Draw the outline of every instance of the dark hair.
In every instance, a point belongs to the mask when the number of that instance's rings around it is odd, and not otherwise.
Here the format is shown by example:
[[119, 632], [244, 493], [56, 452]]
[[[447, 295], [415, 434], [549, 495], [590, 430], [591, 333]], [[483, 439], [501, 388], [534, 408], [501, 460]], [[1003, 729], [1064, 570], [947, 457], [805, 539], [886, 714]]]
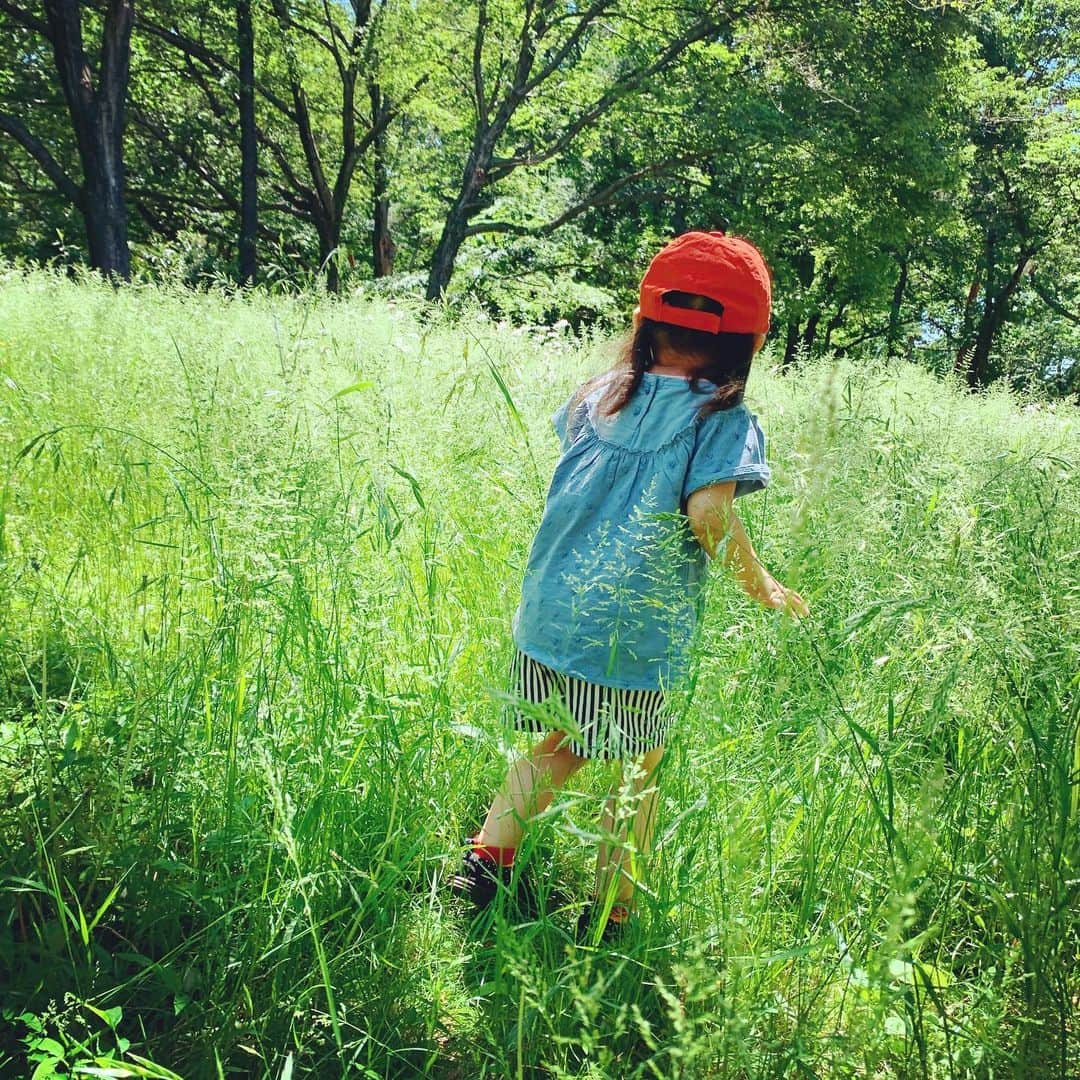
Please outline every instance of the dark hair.
[[[610, 383], [598, 406], [602, 414], [613, 415], [627, 404], [640, 386], [643, 375], [656, 361], [656, 350], [676, 352], [693, 359], [689, 381], [693, 393], [705, 393], [698, 380], [707, 379], [718, 387], [698, 411], [699, 419], [741, 403], [751, 365], [755, 335], [751, 333], [710, 333], [643, 318], [637, 328], [626, 340], [616, 365], [587, 382], [576, 397], [570, 412], [590, 389], [603, 379], [611, 375]], [[664, 302], [672, 306], [722, 314], [723, 306], [712, 299], [695, 294], [673, 291], [664, 295]]]

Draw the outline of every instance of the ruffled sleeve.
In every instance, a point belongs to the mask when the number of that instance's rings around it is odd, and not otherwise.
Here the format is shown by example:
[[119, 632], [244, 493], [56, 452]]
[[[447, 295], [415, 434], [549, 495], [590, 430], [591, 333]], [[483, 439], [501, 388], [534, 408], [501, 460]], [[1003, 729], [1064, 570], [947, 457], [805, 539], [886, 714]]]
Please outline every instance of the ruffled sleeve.
[[563, 451], [567, 450], [575, 440], [581, 427], [582, 417], [582, 402], [575, 411], [572, 419], [568, 413], [577, 391], [575, 391], [567, 399], [551, 416], [551, 421], [555, 431], [560, 440]]
[[736, 480], [735, 498], [764, 488], [769, 481], [771, 473], [766, 461], [765, 437], [754, 415], [741, 405], [709, 415], [699, 424], [683, 488], [683, 506], [694, 491], [711, 484]]

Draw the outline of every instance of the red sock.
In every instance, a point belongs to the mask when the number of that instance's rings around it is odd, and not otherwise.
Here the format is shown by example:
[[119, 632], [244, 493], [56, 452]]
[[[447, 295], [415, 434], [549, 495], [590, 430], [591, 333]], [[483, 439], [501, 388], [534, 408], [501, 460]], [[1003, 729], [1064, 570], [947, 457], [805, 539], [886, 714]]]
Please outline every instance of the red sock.
[[514, 847], [499, 847], [479, 844], [474, 836], [468, 839], [473, 851], [480, 859], [498, 866], [508, 867], [513, 864], [516, 851]]

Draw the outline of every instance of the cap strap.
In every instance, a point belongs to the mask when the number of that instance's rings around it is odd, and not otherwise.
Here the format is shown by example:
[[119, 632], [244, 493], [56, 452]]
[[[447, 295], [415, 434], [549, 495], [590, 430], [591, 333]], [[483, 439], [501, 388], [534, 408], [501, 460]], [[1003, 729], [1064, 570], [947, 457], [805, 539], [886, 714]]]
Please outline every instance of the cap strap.
[[640, 292], [640, 308], [643, 316], [657, 321], [715, 334], [720, 333], [723, 327], [722, 316], [709, 312], [674, 306], [664, 302], [664, 296], [670, 289], [642, 284]]

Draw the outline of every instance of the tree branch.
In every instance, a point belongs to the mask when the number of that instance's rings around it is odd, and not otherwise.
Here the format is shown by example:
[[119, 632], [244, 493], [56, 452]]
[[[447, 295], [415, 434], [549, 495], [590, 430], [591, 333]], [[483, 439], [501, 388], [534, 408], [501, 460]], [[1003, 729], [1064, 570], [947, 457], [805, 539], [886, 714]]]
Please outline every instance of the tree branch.
[[1036, 280], [1036, 276], [1033, 271], [1030, 275], [1030, 283], [1037, 296], [1053, 311], [1075, 324], [1080, 325], [1080, 313], [1075, 313], [1066, 308], [1059, 299], [1052, 294]]
[[715, 23], [709, 19], [702, 19], [683, 36], [672, 41], [653, 62], [638, 68], [618, 80], [544, 149], [538, 152], [506, 159], [495, 159], [488, 173], [489, 182], [503, 178], [519, 167], [540, 164], [555, 156], [568, 146], [579, 133], [607, 111], [620, 99], [652, 75], [661, 70], [690, 45], [706, 36], [715, 29]]
[[[879, 326], [874, 326], [857, 336], [836, 346], [834, 350], [837, 356], [850, 354], [851, 350], [869, 340], [881, 337], [887, 332], [888, 327], [885, 323]], [[914, 325], [913, 320], [903, 320], [901, 326], [909, 326]]]
[[463, 236], [467, 237], [488, 233], [509, 233], [515, 235], [546, 236], [591, 208], [609, 204], [619, 192], [637, 180], [647, 176], [660, 175], [675, 167], [688, 164], [688, 158], [670, 158], [663, 161], [644, 166], [594, 191], [553, 219], [543, 224], [530, 226], [507, 222], [477, 222], [467, 228]]
[[[195, 84], [201, 89], [214, 116], [218, 119], [223, 121], [227, 119], [230, 123], [234, 122], [235, 112], [233, 107], [228, 107], [221, 102], [208, 82], [205, 74], [199, 69], [191, 55], [185, 54], [184, 61], [185, 70]], [[234, 101], [233, 105], [239, 104]]]
[[33, 169], [34, 180], [45, 180], [45, 186], [39, 186], [30, 182], [24, 175], [17, 162], [13, 158], [0, 154], [0, 177], [22, 194], [31, 197], [39, 198], [56, 196], [57, 192], [53, 186], [49, 184], [47, 178], [41, 176], [38, 170], [31, 165]]
[[84, 199], [82, 189], [74, 183], [41, 141], [34, 137], [19, 119], [6, 113], [0, 113], [0, 130], [10, 134], [38, 164], [60, 193], [81, 211], [84, 207]]
[[[294, 105], [294, 118], [318, 202], [318, 209], [323, 218], [329, 219], [333, 212], [334, 199], [322, 162], [307, 103], [306, 94], [296, 60], [286, 41], [285, 51], [289, 85]], [[283, 35], [287, 35], [290, 18], [285, 0], [270, 0]]]
[[188, 146], [170, 137], [167, 131], [152, 121], [140, 111], [134, 109], [132, 115], [133, 122], [146, 131], [163, 145], [177, 155], [194, 174], [221, 199], [227, 209], [236, 212], [239, 208], [238, 201], [230, 187], [216, 178], [212, 170], [206, 167]]
[[488, 118], [483, 74], [482, 55], [487, 25], [487, 7], [486, 0], [478, 0], [477, 11], [477, 23], [474, 40], [472, 68], [473, 72], [473, 87], [478, 123], [486, 126]]
[[[198, 60], [215, 74], [227, 73], [239, 79], [237, 68], [229, 60], [214, 51], [201, 42], [177, 31], [160, 26], [139, 13], [137, 17], [137, 26], [142, 30], [177, 48], [188, 56]], [[257, 80], [254, 87], [264, 99], [286, 117], [296, 122], [295, 113], [288, 103]]]
[[278, 181], [273, 181], [272, 185], [282, 198], [282, 204], [277, 204], [275, 208], [287, 213], [291, 216], [314, 225], [316, 221], [316, 216], [312, 208], [315, 204], [313, 196], [299, 194]]
[[[340, 74], [344, 74], [345, 66], [342, 57], [334, 42], [326, 38], [314, 27], [296, 20], [289, 15], [285, 29], [294, 29], [299, 33], [310, 38], [325, 50], [330, 53], [334, 60]], [[331, 26], [331, 33], [335, 34], [335, 28]], [[329, 11], [326, 18], [330, 20]]]
[[[547, 56], [546, 61], [537, 73], [525, 83], [522, 89], [522, 97], [526, 96], [547, 79], [561, 66], [566, 57], [578, 43], [590, 25], [612, 4], [612, 0], [597, 0], [592, 6], [580, 15], [578, 23], [560, 46]], [[551, 26], [544, 26], [545, 33]]]
[[48, 24], [32, 15], [24, 9], [13, 4], [6, 0], [0, 0], [0, 11], [5, 12], [23, 27], [37, 32], [51, 42], [52, 38]]
[[[286, 179], [294, 191], [298, 207], [303, 206], [309, 215], [313, 215], [318, 202], [318, 197], [316, 191], [301, 180], [294, 170], [281, 146], [261, 129], [256, 129], [260, 144], [269, 149]], [[280, 191], [285, 195], [286, 189], [279, 186]]]

